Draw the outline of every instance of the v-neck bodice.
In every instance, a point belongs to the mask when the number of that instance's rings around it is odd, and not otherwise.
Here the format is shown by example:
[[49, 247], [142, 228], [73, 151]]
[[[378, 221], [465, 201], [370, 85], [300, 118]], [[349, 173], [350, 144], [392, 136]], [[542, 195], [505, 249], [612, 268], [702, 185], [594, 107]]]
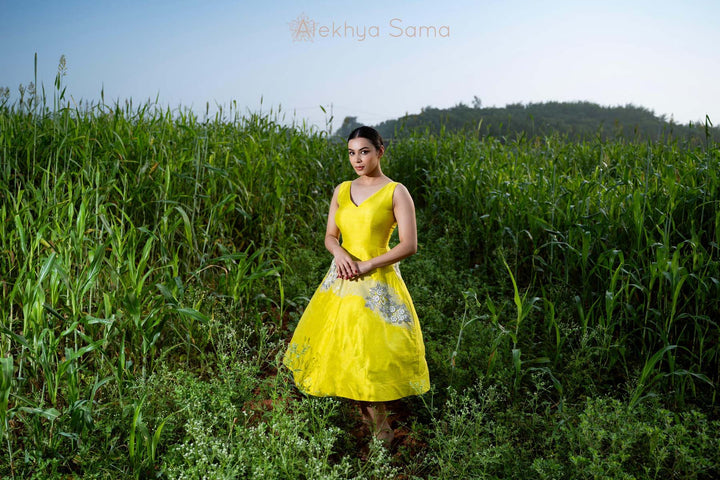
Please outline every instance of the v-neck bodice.
[[338, 208], [335, 215], [335, 221], [341, 233], [342, 239], [342, 245], [348, 252], [359, 260], [364, 260], [374, 257], [387, 251], [389, 239], [396, 225], [393, 209], [393, 196], [397, 182], [391, 182], [381, 187], [358, 205], [353, 202], [350, 192], [351, 182], [347, 181], [341, 184], [338, 194]]
[[350, 182], [350, 186], [348, 188], [348, 194], [350, 198], [351, 203], [357, 207], [359, 207], [369, 200], [375, 195], [377, 194], [389, 185], [397, 183], [390, 181], [383, 185], [371, 194], [366, 198], [362, 202], [358, 203], [353, 199], [352, 194], [352, 182]]

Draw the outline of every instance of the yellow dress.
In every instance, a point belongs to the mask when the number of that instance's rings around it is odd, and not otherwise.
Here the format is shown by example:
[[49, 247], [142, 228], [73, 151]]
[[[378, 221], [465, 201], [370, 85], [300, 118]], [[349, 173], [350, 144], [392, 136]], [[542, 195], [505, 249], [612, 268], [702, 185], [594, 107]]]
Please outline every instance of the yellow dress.
[[[376, 269], [356, 279], [346, 280], [338, 278], [334, 260], [327, 274], [311, 299], [296, 329], [284, 358], [284, 363], [292, 371], [296, 385], [301, 391], [314, 396], [335, 396], [364, 401], [388, 401], [429, 391], [429, 377], [423, 340], [418, 318], [408, 291], [396, 264]], [[342, 245], [355, 260], [362, 261], [375, 257], [389, 250], [388, 242], [396, 224], [392, 207], [396, 181], [386, 184], [358, 206], [354, 204], [350, 196], [350, 181], [341, 184], [338, 193], [338, 208], [334, 217], [342, 238]]]

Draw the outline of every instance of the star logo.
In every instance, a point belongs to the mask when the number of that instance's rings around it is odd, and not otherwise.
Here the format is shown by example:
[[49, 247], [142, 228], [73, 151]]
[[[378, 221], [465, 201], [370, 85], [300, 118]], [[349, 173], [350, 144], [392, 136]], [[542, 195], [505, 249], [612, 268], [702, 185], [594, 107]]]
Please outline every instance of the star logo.
[[316, 22], [308, 18], [304, 13], [296, 17], [298, 18], [289, 23], [291, 34], [294, 42], [305, 41], [313, 42], [315, 34]]

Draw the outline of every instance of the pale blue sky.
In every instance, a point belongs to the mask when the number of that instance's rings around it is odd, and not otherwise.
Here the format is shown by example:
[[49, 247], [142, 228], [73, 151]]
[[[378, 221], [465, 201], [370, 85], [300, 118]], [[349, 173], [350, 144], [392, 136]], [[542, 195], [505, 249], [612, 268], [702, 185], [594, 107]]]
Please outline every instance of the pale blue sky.
[[[720, 126], [720, 2], [714, 0], [667, 1], [663, 0], [588, 1], [536, 0], [386, 1], [340, 2], [336, 1], [144, 0], [86, 1], [0, 0], [0, 86], [7, 86], [16, 94], [18, 85], [33, 81], [33, 55], [37, 51], [39, 80], [51, 92], [60, 55], [66, 55], [68, 68], [64, 83], [73, 99], [97, 100], [104, 88], [106, 102], [131, 98], [137, 104], [151, 98], [171, 107], [191, 107], [203, 115], [206, 103], [226, 105], [235, 100], [242, 111], [262, 111], [281, 108], [287, 121], [305, 119], [323, 129], [327, 118], [319, 106], [334, 114], [333, 130], [346, 115], [356, 115], [361, 123], [374, 124], [431, 106], [443, 108], [480, 97], [484, 106], [503, 106], [509, 103], [586, 100], [610, 106], [634, 103], [681, 123], [703, 120], [706, 114]], [[290, 25], [301, 17], [316, 22], [313, 41], [294, 40]], [[431, 26], [448, 35], [412, 37], [394, 27]]]

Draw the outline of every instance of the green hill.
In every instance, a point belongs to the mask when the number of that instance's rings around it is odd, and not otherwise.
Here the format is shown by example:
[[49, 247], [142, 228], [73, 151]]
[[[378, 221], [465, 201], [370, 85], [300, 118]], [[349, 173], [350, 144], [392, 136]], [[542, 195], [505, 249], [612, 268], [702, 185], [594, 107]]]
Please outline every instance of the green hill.
[[[685, 141], [691, 144], [703, 144], [709, 137], [720, 141], [720, 129], [709, 122], [685, 125], [678, 124], [645, 108], [632, 105], [609, 107], [589, 102], [552, 102], [523, 104], [517, 103], [499, 107], [482, 107], [480, 100], [476, 96], [473, 107], [460, 103], [448, 109], [425, 107], [417, 114], [407, 114], [399, 118], [385, 121], [375, 126], [388, 139], [406, 136], [417, 131], [437, 133], [444, 129], [456, 132], [463, 132], [474, 137], [491, 137], [509, 139], [524, 135], [531, 138], [548, 136], [556, 134], [571, 140], [584, 140], [599, 137], [603, 139], [623, 138], [629, 141], [643, 141], [674, 140]], [[357, 117], [346, 117], [336, 134], [342, 137], [347, 135], [358, 124]]]

